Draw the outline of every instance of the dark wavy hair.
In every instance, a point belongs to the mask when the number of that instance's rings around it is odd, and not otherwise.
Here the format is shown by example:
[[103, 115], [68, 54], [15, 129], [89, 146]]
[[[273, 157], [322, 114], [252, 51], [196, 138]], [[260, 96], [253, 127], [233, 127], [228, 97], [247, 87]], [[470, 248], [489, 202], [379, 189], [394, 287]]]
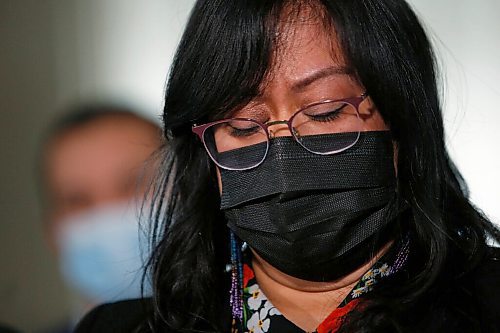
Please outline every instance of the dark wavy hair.
[[[149, 194], [153, 203], [149, 216], [154, 222], [151, 231], [154, 250], [149, 263], [154, 285], [154, 310], [148, 328], [158, 332], [226, 332], [230, 331], [231, 317], [228, 302], [229, 278], [224, 269], [229, 260], [229, 232], [219, 207], [220, 201], [215, 169], [199, 140], [190, 132], [191, 125], [224, 117], [228, 112], [244, 105], [259, 94], [273, 66], [273, 55], [280, 46], [276, 36], [284, 12], [288, 19], [297, 18], [303, 6], [315, 9], [326, 30], [339, 41], [349, 66], [355, 69], [357, 78], [367, 90], [390, 129], [398, 147], [397, 161], [399, 194], [411, 209], [406, 224], [413, 234], [413, 252], [418, 264], [412, 275], [400, 283], [396, 281], [371, 298], [361, 314], [355, 311], [345, 323], [342, 330], [346, 332], [410, 331], [408, 327], [416, 327], [408, 313], [425, 314], [424, 308], [437, 314], [463, 312], [466, 324], [474, 328], [475, 314], [442, 299], [452, 293], [434, 291], [447, 280], [460, 285], [460, 279], [475, 269], [486, 253], [488, 236], [498, 240], [498, 230], [469, 202], [465, 184], [446, 152], [434, 54], [425, 32], [409, 5], [404, 0], [199, 0], [195, 4], [172, 65], [166, 91], [163, 119], [164, 123], [165, 145], [159, 156], [157, 179]], [[421, 304], [433, 294], [433, 304]], [[436, 314], [436, 328], [440, 319]]]

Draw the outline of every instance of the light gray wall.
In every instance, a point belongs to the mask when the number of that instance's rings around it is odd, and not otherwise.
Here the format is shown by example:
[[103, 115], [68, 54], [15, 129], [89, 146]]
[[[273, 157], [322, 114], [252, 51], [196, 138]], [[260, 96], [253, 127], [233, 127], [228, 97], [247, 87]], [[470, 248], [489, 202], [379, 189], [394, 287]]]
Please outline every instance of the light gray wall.
[[76, 98], [80, 99], [117, 100], [124, 101], [136, 106], [148, 114], [156, 116], [161, 112], [162, 98], [166, 76], [189, 11], [193, 3], [192, 0], [175, 1], [171, 0], [124, 1], [120, 0], [84, 0], [58, 1], [54, 24], [57, 89], [57, 102], [63, 104]]
[[[30, 333], [56, 320], [67, 312], [67, 296], [58, 277], [55, 264], [43, 242], [43, 232], [36, 194], [34, 171], [38, 141], [44, 128], [62, 108], [74, 102], [92, 100], [125, 101], [139, 108], [146, 114], [156, 118], [160, 113], [165, 77], [188, 12], [194, 0], [44, 0], [0, 0], [0, 268], [0, 322], [8, 322]], [[445, 119], [450, 148], [471, 187], [473, 200], [498, 222], [500, 218], [500, 207], [497, 203], [500, 192], [500, 164], [499, 153], [500, 131], [496, 127], [500, 120], [500, 114], [496, 109], [500, 95], [497, 83], [500, 73], [500, 23], [495, 16], [500, 10], [500, 3], [496, 0], [467, 1], [463, 0], [411, 0], [433, 34], [447, 72]]]
[[1, 0], [0, 8], [0, 178], [0, 322], [6, 322], [29, 331], [59, 317], [64, 306], [63, 297], [54, 265], [43, 242], [42, 230], [35, 189], [34, 164], [38, 141], [42, 127], [47, 123], [48, 115], [55, 109], [54, 98], [56, 94], [55, 77], [54, 47], [52, 34], [50, 1], [9, 1]]

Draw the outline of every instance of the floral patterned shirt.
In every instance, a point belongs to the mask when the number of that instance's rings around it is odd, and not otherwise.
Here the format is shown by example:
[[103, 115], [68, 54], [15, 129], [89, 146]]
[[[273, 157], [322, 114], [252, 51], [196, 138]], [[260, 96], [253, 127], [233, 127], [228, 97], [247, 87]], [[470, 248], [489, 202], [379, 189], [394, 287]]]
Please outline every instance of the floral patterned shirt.
[[[283, 333], [301, 333], [305, 332], [283, 316], [280, 312], [267, 298], [260, 288], [256, 281], [254, 272], [249, 264], [244, 264], [243, 269], [243, 303], [244, 301], [243, 321], [242, 325], [233, 324], [232, 333], [239, 333], [242, 331], [237, 327], [243, 327], [243, 333], [263, 333], [268, 332], [272, 333], [276, 332]], [[408, 254], [408, 242], [404, 241], [395, 251], [390, 251], [375, 263], [362, 277], [352, 289], [347, 296], [336, 309], [331, 312], [317, 328], [314, 333], [335, 333], [340, 327], [345, 316], [360, 303], [362, 296], [370, 292], [379, 281], [395, 273], [401, 269], [406, 261]]]

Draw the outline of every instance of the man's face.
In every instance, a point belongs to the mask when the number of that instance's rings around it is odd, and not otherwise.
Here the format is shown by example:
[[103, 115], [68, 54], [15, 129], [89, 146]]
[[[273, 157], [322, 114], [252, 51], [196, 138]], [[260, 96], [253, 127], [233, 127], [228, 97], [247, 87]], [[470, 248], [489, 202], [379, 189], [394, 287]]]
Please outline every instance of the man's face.
[[159, 145], [159, 137], [157, 128], [147, 123], [130, 116], [107, 116], [102, 118], [68, 131], [57, 137], [50, 143], [45, 156], [45, 173], [49, 206], [48, 212], [49, 234], [53, 241], [54, 235], [66, 218], [99, 206], [131, 200], [135, 195], [141, 195], [143, 190], [138, 185], [137, 180], [143, 169], [144, 162]]

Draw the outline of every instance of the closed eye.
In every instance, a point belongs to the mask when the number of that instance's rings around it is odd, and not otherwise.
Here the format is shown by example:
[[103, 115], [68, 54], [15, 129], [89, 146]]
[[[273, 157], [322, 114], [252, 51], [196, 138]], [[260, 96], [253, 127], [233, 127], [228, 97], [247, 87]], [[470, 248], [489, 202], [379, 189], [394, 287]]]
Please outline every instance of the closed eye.
[[260, 130], [260, 126], [254, 125], [256, 126], [248, 127], [237, 127], [233, 125], [229, 124], [228, 124], [230, 132], [229, 134], [234, 137], [244, 137], [252, 135], [259, 132]]
[[341, 116], [342, 112], [349, 104], [343, 103], [341, 104], [331, 105], [330, 104], [328, 109], [320, 110], [306, 110], [304, 111], [305, 115], [309, 117], [311, 120], [321, 122], [329, 122], [334, 120]]

